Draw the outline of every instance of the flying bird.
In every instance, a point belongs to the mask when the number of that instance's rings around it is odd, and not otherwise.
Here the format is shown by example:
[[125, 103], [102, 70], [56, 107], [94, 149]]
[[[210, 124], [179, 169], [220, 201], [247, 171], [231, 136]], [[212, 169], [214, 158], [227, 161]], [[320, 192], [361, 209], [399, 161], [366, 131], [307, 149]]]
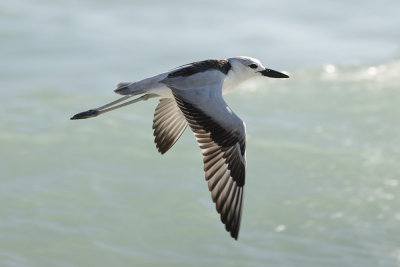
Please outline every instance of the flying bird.
[[[256, 58], [241, 56], [220, 60], [216, 59], [205, 60], [187, 64], [149, 78], [134, 82], [122, 82], [117, 84], [116, 94], [125, 95], [117, 100], [103, 106], [74, 115], [71, 120], [90, 118], [133, 103], [159, 97], [159, 102], [155, 110], [153, 125], [156, 147], [161, 154], [166, 153], [175, 143], [189, 125], [195, 136], [202, 152], [206, 180], [218, 213], [226, 229], [234, 239], [237, 239], [240, 227], [245, 180], [246, 158], [246, 125], [231, 109], [223, 99], [223, 95], [231, 92], [241, 83], [251, 78], [262, 76], [273, 78], [289, 78], [286, 74], [266, 68]], [[135, 99], [127, 101], [130, 97], [142, 95]]]

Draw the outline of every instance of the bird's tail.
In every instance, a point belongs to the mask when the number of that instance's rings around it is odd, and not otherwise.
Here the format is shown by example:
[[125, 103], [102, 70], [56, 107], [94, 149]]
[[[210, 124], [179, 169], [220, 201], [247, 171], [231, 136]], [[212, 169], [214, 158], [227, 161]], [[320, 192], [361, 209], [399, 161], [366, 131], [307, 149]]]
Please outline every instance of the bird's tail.
[[137, 95], [146, 93], [150, 91], [156, 90], [159, 88], [165, 87], [166, 86], [160, 82], [167, 77], [167, 73], [163, 73], [161, 74], [138, 81], [134, 82], [121, 82], [117, 84], [117, 89], [114, 90], [115, 93], [122, 95]]
[[128, 86], [130, 85], [125, 85], [127, 86], [122, 86], [114, 90], [115, 93], [122, 95], [136, 95], [144, 93], [144, 91], [143, 90], [139, 90], [135, 92], [132, 92], [132, 89]]
[[142, 82], [144, 81], [138, 81], [140, 82], [120, 82], [115, 86], [118, 88], [113, 91], [116, 93], [122, 95], [128, 95], [133, 96], [143, 94], [150, 90], [148, 84]]
[[118, 82], [116, 86], [117, 89], [114, 90], [115, 93], [122, 95], [137, 95], [145, 93], [146, 90], [144, 90], [141, 88], [136, 86], [135, 82]]
[[118, 89], [129, 85], [135, 82], [119, 82], [116, 84], [116, 88]]

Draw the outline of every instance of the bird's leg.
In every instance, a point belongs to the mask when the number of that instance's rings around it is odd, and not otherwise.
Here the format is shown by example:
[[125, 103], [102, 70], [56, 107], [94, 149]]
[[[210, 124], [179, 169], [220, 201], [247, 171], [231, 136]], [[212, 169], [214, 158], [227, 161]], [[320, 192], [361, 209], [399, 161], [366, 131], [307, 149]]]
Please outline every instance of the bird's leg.
[[132, 95], [128, 95], [124, 97], [122, 97], [114, 101], [100, 107], [96, 108], [98, 110], [102, 110], [107, 108], [116, 104], [124, 101], [132, 97]]
[[99, 115], [131, 104], [141, 101], [147, 100], [151, 98], [158, 97], [158, 95], [156, 94], [145, 94], [140, 97], [124, 103], [118, 105], [114, 105], [126, 100], [133, 96], [129, 95], [125, 96], [117, 100], [95, 109], [93, 109], [79, 113], [75, 115], [71, 118], [71, 120], [84, 119], [98, 116]]
[[[158, 95], [156, 94], [145, 94], [140, 97], [112, 107], [109, 107], [113, 105], [108, 105], [108, 104], [99, 108], [98, 110], [99, 114], [98, 115], [126, 106], [137, 102], [148, 100], [148, 99], [158, 97]], [[118, 102], [122, 102], [117, 100]], [[122, 98], [124, 98], [123, 96]], [[108, 107], [110, 108], [107, 108]]]

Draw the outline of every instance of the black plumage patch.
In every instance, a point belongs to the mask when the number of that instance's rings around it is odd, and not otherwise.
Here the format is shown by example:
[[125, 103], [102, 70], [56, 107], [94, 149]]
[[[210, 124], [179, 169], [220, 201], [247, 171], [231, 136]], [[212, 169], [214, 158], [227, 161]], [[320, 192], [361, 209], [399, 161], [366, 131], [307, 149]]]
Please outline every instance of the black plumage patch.
[[203, 129], [210, 133], [213, 141], [221, 147], [227, 147], [232, 146], [241, 141], [238, 137], [238, 134], [234, 131], [229, 131], [225, 129], [217, 123], [211, 118], [199, 109], [193, 106], [192, 104], [185, 101], [175, 94], [174, 95], [175, 99], [179, 108], [181, 109], [193, 131]]
[[245, 136], [241, 136], [235, 129], [226, 129], [213, 120], [213, 118], [204, 113], [201, 109], [179, 97], [179, 95], [173, 92], [176, 102], [186, 119], [195, 136], [202, 151], [203, 157], [205, 176], [213, 201], [216, 205], [216, 209], [220, 216], [221, 220], [225, 225], [226, 230], [230, 233], [233, 238], [237, 239], [240, 227], [243, 199], [243, 193], [245, 182]]
[[234, 155], [239, 151], [236, 151], [236, 144], [238, 143], [240, 147], [240, 153], [243, 158], [245, 154], [245, 142], [244, 138], [241, 138], [236, 131], [227, 130], [222, 127], [211, 118], [199, 109], [195, 107], [191, 104], [181, 99], [178, 95], [174, 94], [175, 99], [178, 106], [183, 113], [189, 125], [194, 133], [200, 135], [204, 132], [209, 134], [210, 141], [216, 144], [222, 152], [229, 163], [228, 168], [232, 173], [233, 180], [237, 183], [238, 186], [243, 186], [245, 181], [244, 180], [245, 175], [244, 171], [244, 166], [240, 168], [236, 171], [235, 166], [241, 166], [242, 163], [238, 155]]
[[182, 67], [182, 68], [177, 70], [173, 72], [168, 75], [168, 78], [181, 77], [189, 76], [198, 73], [206, 71], [212, 69], [218, 70], [225, 74], [227, 74], [231, 68], [231, 65], [228, 60], [224, 60], [210, 59], [211, 60], [207, 60], [195, 62]]

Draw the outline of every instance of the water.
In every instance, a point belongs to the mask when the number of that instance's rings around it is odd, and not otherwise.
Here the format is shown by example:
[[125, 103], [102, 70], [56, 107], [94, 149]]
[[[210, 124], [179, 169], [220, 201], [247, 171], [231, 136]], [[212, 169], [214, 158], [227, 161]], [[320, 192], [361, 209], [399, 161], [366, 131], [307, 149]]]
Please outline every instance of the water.
[[[2, 95], [0, 113], [0, 266], [202, 266], [206, 264], [226, 266], [400, 266], [400, 156], [399, 95], [400, 71], [398, 1], [309, 1], [305, 3], [258, 1], [195, 1], [72, 1], [19, 0], [0, 3], [0, 88]], [[188, 62], [209, 58], [223, 58], [234, 55], [247, 55], [259, 58], [270, 68], [289, 71], [291, 78], [287, 80], [257, 79], [244, 84], [238, 91], [226, 97], [227, 102], [247, 124], [248, 138], [247, 147], [248, 167], [242, 225], [238, 243], [233, 241], [225, 231], [214, 209], [202, 171], [201, 154], [191, 133], [187, 131], [167, 155], [159, 156], [153, 143], [151, 124], [156, 100], [136, 104], [91, 120], [70, 121], [69, 117], [77, 112], [103, 104], [116, 98], [112, 92], [117, 81], [140, 79]]]

